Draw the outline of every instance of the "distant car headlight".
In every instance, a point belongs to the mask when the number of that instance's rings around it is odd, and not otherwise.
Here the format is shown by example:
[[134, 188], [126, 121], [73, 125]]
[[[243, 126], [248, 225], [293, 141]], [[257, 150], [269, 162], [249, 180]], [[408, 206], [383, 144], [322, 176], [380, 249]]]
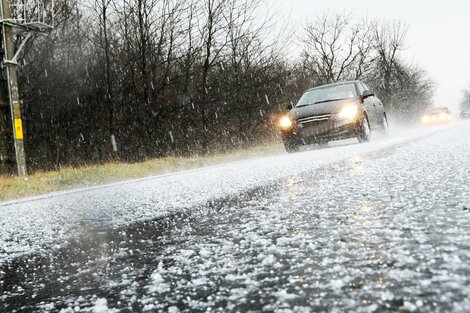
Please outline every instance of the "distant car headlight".
[[444, 121], [448, 120], [449, 118], [449, 117], [447, 113], [443, 113], [439, 114], [439, 120]]
[[338, 116], [342, 119], [354, 119], [357, 117], [358, 113], [358, 109], [357, 105], [348, 105], [341, 110]]
[[279, 122], [279, 125], [281, 129], [287, 130], [293, 127], [293, 123], [290, 117], [289, 116], [285, 116], [281, 118]]
[[422, 118], [422, 122], [424, 123], [428, 123], [432, 120], [431, 119], [430, 117], [426, 115], [427, 116], [423, 116]]

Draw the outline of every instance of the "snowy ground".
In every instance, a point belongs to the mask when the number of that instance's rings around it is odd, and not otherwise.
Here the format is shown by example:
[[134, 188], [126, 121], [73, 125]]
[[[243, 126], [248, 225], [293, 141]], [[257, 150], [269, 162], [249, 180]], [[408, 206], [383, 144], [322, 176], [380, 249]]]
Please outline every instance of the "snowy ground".
[[179, 312], [235, 311], [298, 312], [322, 311], [395, 312], [399, 310], [424, 312], [435, 311], [469, 312], [470, 307], [470, 213], [468, 209], [470, 192], [470, 123], [443, 128], [395, 132], [387, 139], [359, 145], [346, 145], [288, 155], [283, 154], [165, 176], [9, 203], [0, 204], [0, 312], [4, 303], [5, 311], [103, 311], [110, 310]]

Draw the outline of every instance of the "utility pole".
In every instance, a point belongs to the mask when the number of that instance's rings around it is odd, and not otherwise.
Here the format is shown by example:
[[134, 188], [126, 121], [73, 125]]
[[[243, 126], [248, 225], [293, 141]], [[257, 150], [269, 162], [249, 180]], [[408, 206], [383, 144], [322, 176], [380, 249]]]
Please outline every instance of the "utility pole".
[[[1, 0], [0, 21], [1, 40], [0, 53], [1, 66], [0, 85], [0, 173], [10, 172], [14, 171], [11, 166], [16, 163], [17, 176], [26, 177], [27, 173], [24, 139], [23, 122], [21, 111], [21, 103], [19, 97], [17, 74], [18, 57], [22, 49], [34, 32], [39, 33], [50, 30], [54, 27], [45, 23], [45, 5], [40, 5], [39, 0], [29, 4], [27, 0], [15, 5], [19, 13], [20, 17], [12, 18], [10, 0]], [[36, 5], [35, 9], [38, 13], [33, 15], [33, 18], [29, 17], [29, 5]], [[21, 37], [22, 39], [16, 50], [14, 40]], [[53, 11], [53, 1], [52, 6]]]
[[[16, 72], [16, 62], [13, 60], [15, 56], [15, 49], [13, 39], [13, 25], [7, 22], [11, 20], [10, 7], [10, 0], [2, 0], [1, 14], [2, 22], [2, 36], [3, 42], [1, 51], [2, 63], [2, 81], [1, 90], [3, 106], [5, 106], [5, 99], [10, 109], [11, 123], [7, 123], [2, 119], [2, 126], [4, 141], [3, 145], [6, 153], [7, 161], [11, 164], [11, 153], [9, 153], [8, 144], [12, 142], [6, 138], [13, 135], [13, 141], [15, 153], [16, 165], [19, 176], [26, 176], [26, 159], [24, 147], [23, 121], [21, 117], [21, 111], [20, 98], [18, 92], [18, 82]], [[9, 126], [13, 128], [11, 132], [6, 129]]]
[[3, 77], [6, 82], [2, 84], [2, 94], [7, 95], [7, 99], [10, 109], [11, 123], [4, 123], [8, 126], [12, 127], [12, 132], [5, 131], [8, 134], [13, 135], [13, 139], [18, 176], [27, 176], [24, 142], [23, 124], [21, 114], [21, 108], [19, 98], [17, 76], [17, 65], [14, 59], [15, 55], [13, 36], [13, 26], [8, 23], [11, 18], [9, 0], [2, 0], [1, 14], [2, 24], [1, 28], [2, 32], [3, 42], [1, 51], [3, 60], [2, 65]]

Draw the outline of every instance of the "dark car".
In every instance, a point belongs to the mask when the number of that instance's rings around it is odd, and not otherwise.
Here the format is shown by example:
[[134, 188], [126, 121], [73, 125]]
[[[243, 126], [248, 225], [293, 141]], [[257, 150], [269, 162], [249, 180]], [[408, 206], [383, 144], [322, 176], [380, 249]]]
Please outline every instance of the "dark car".
[[370, 141], [371, 130], [379, 130], [386, 131], [388, 127], [388, 120], [382, 103], [370, 88], [360, 81], [353, 81], [326, 85], [307, 90], [294, 107], [289, 107], [290, 111], [279, 122], [282, 138], [287, 152], [296, 152], [301, 145], [312, 144], [326, 145], [329, 141], [357, 137], [360, 142]]
[[446, 124], [450, 121], [451, 113], [450, 109], [447, 107], [432, 107], [427, 109], [422, 113], [421, 118], [421, 122], [426, 125], [442, 124]]
[[460, 117], [463, 119], [470, 119], [470, 109], [465, 109], [461, 111]]

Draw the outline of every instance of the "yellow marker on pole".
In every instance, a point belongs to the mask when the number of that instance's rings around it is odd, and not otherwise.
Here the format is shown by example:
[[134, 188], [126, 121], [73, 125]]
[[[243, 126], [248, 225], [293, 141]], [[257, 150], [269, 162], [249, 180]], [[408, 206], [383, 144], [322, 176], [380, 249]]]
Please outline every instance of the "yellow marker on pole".
[[19, 118], [15, 118], [14, 121], [15, 131], [15, 135], [17, 140], [23, 140], [24, 138], [22, 122], [23, 121]]

